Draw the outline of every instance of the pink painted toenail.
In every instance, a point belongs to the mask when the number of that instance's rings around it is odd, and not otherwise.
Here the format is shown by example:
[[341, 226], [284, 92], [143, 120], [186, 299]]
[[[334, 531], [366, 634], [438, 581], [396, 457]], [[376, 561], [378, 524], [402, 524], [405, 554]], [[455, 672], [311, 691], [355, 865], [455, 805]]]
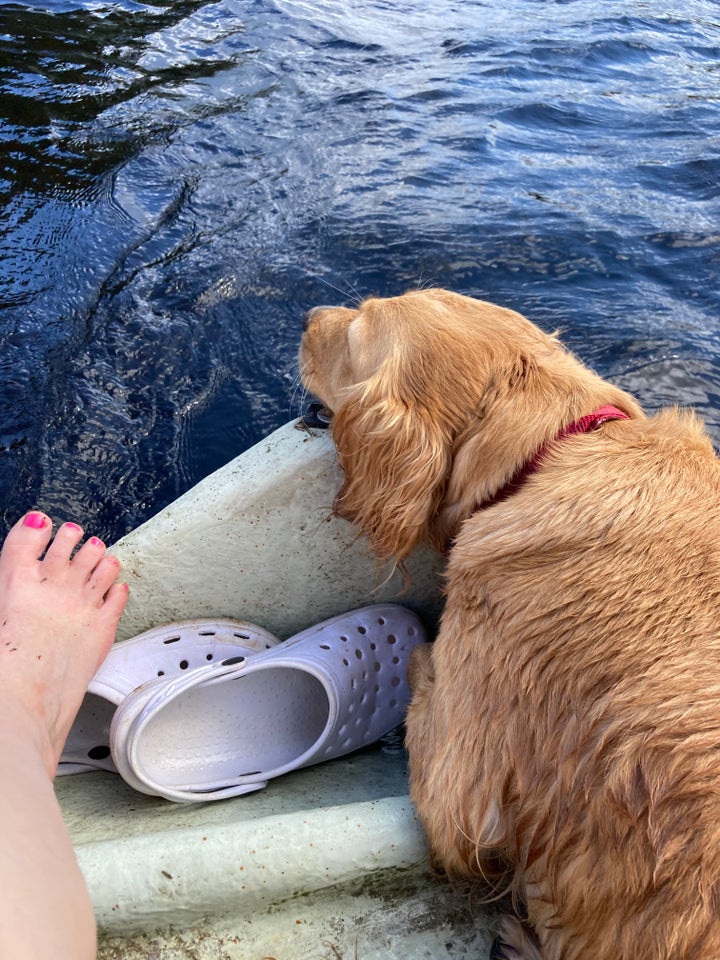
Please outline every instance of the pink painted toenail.
[[102, 546], [104, 545], [102, 541], [98, 538], [96, 537], [92, 537], [89, 539], [89, 543], [93, 546]]
[[68, 528], [76, 531], [80, 531], [81, 529], [78, 525], [73, 522], [68, 522], [64, 525]]
[[40, 529], [44, 527], [46, 522], [45, 517], [38, 513], [28, 513], [23, 520], [23, 525], [35, 529]]

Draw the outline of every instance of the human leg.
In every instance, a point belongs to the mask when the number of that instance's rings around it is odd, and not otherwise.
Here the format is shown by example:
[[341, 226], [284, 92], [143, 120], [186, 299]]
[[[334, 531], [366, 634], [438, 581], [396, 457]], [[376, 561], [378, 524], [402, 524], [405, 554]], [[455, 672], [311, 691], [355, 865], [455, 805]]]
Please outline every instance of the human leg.
[[120, 566], [97, 538], [91, 538], [76, 551], [84, 532], [75, 524], [62, 524], [51, 543], [52, 525], [46, 514], [30, 513], [11, 529], [0, 554], [0, 768], [3, 772], [0, 803], [0, 956], [21, 960], [85, 960], [95, 955], [95, 927], [90, 900], [51, 785], [58, 758], [88, 683], [109, 650], [127, 597], [127, 587], [114, 583]]

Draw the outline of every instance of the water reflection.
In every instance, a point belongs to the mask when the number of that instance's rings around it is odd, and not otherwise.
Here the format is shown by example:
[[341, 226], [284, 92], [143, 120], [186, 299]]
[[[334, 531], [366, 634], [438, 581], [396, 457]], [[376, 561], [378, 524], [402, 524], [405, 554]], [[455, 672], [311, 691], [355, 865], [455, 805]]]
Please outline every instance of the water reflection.
[[249, 0], [145, 4], [115, 3], [0, 4], [0, 106], [2, 234], [0, 241], [0, 485], [4, 517], [11, 520], [32, 500], [59, 516], [77, 515], [112, 540], [293, 414], [294, 362], [300, 318], [312, 303], [394, 293], [418, 283], [437, 283], [513, 306], [549, 329], [561, 328], [569, 345], [602, 372], [639, 394], [648, 410], [666, 402], [696, 403], [719, 440], [718, 230], [716, 8], [707, 1], [682, 10], [668, 0], [628, 6], [620, 2], [453, 2], [443, 5], [372, 0]]

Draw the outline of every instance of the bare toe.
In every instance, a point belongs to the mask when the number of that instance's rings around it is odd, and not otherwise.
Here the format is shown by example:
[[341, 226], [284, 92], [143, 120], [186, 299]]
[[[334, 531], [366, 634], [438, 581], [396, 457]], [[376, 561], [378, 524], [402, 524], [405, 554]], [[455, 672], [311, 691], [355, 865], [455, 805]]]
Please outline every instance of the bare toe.
[[129, 586], [125, 583], [113, 583], [107, 591], [103, 605], [104, 611], [113, 621], [117, 621], [125, 608], [129, 594]]
[[98, 537], [90, 537], [76, 553], [71, 562], [71, 569], [73, 574], [78, 581], [83, 583], [88, 580], [97, 566], [106, 555], [106, 546]]
[[69, 568], [70, 559], [73, 551], [84, 535], [81, 527], [74, 523], [64, 523], [58, 529], [52, 542], [48, 548], [43, 563], [44, 570], [51, 575], [56, 575], [66, 572]]
[[105, 554], [94, 567], [88, 581], [88, 588], [97, 592], [97, 600], [99, 606], [103, 598], [115, 581], [119, 572], [120, 563], [113, 555]]
[[52, 534], [52, 522], [47, 515], [38, 511], [34, 511], [27, 514], [15, 524], [8, 534], [3, 545], [0, 560], [1, 565], [14, 568], [16, 565], [36, 561], [42, 554], [46, 548]]

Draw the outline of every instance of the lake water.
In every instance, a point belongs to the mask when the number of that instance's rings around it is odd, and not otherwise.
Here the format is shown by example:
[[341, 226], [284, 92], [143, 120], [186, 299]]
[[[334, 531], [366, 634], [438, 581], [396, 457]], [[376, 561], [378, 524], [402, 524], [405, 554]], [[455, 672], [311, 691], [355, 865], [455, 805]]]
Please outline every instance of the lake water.
[[547, 329], [560, 328], [568, 345], [601, 373], [636, 393], [649, 412], [666, 403], [692, 404], [705, 416], [716, 443], [720, 435], [720, 3], [583, 0], [177, 0], [0, 4], [0, 504], [5, 525], [34, 504], [60, 519], [74, 518], [111, 542], [299, 411], [295, 358], [303, 313], [312, 305], [401, 292], [420, 283], [445, 286], [516, 308]]

